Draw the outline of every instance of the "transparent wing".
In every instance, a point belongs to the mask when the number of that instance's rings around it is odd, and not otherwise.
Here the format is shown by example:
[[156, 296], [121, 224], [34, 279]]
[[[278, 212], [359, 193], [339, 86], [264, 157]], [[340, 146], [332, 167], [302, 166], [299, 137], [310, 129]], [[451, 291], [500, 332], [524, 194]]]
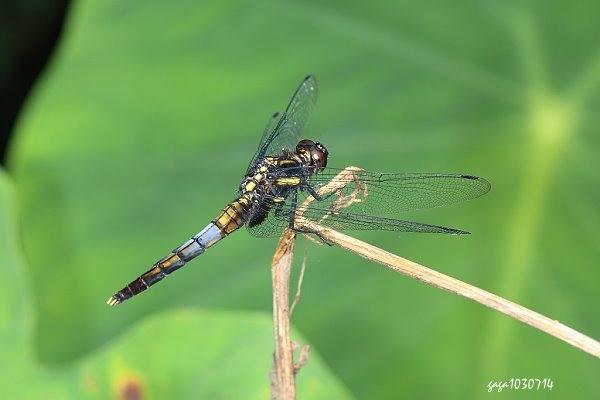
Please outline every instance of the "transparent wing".
[[262, 224], [249, 228], [250, 233], [259, 237], [266, 237], [279, 235], [285, 227], [290, 226], [291, 217], [295, 212], [302, 213], [302, 216], [323, 226], [330, 227], [339, 231], [374, 230], [427, 233], [458, 234], [469, 234], [462, 230], [439, 226], [360, 213], [341, 211], [336, 211], [331, 202], [325, 200], [317, 202], [308, 207], [293, 207], [288, 200], [275, 208], [262, 206], [269, 214]]
[[[306, 218], [338, 230], [388, 230], [408, 232], [423, 232], [456, 234], [467, 233], [460, 230], [396, 219], [394, 217], [403, 212], [449, 205], [473, 199], [490, 191], [490, 184], [485, 179], [469, 175], [453, 174], [409, 173], [376, 173], [359, 170], [340, 178], [339, 174], [342, 170], [329, 168], [309, 178], [308, 182], [315, 190], [329, 183], [337, 183], [341, 188], [324, 196], [321, 201], [314, 201], [306, 208], [301, 207], [308, 194], [299, 191], [296, 208], [289, 197], [279, 206], [277, 212], [268, 208], [269, 196], [265, 194], [265, 200], [262, 204], [263, 212], [269, 212], [264, 227], [256, 227], [256, 232], [251, 232], [258, 236], [268, 236], [277, 234], [289, 223], [295, 210], [302, 213]], [[300, 168], [285, 170], [289, 175], [299, 175], [305, 172]]]
[[308, 75], [300, 84], [293, 95], [286, 109], [281, 115], [274, 116], [269, 123], [262, 137], [257, 151], [250, 164], [249, 171], [258, 162], [267, 155], [280, 154], [283, 149], [294, 150], [299, 138], [300, 134], [304, 128], [313, 109], [318, 95], [318, 89], [316, 79], [313, 75]]
[[[490, 190], [491, 186], [487, 180], [475, 176], [460, 174], [430, 173], [380, 173], [361, 170], [355, 171], [352, 175], [338, 176], [342, 170], [333, 168], [326, 168], [321, 172], [308, 178], [309, 185], [316, 189], [331, 182], [336, 182], [346, 187], [345, 192], [359, 192], [361, 199], [352, 205], [352, 211], [358, 210], [362, 213], [394, 217], [403, 212], [440, 207], [455, 204], [474, 199], [485, 194]], [[292, 175], [304, 173], [300, 167], [287, 172]]]
[[427, 233], [460, 234], [469, 234], [466, 231], [434, 225], [420, 223], [365, 214], [348, 212], [342, 211], [333, 213], [329, 209], [310, 206], [303, 212], [303, 216], [322, 225], [341, 231], [364, 230], [376, 230]]
[[246, 173], [247, 174], [249, 173], [260, 159], [259, 156], [261, 150], [268, 141], [269, 138], [275, 129], [281, 118], [281, 113], [275, 111], [271, 116], [263, 132], [260, 142], [259, 147], [248, 167]]

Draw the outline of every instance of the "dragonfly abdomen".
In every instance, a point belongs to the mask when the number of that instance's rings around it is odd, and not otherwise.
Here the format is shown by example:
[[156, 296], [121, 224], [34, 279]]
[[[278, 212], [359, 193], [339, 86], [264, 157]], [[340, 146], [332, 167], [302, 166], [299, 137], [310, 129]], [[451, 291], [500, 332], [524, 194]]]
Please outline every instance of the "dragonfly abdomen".
[[175, 249], [171, 253], [154, 264], [151, 268], [108, 299], [107, 304], [112, 306], [119, 304], [141, 292], [147, 289], [201, 254], [214, 244], [243, 225], [246, 221], [250, 208], [251, 201], [246, 193], [239, 198], [228, 204], [214, 220], [195, 236]]
[[213, 221], [213, 222], [221, 231], [224, 235], [229, 234], [245, 224], [246, 223], [251, 207], [250, 192], [244, 194], [237, 199], [228, 204]]
[[154, 264], [155, 265], [108, 299], [107, 304], [112, 306], [119, 304], [128, 299], [144, 291], [151, 286], [163, 279], [168, 275], [180, 268], [193, 259], [204, 252], [208, 248], [224, 237], [223, 232], [212, 222], [200, 232], [192, 238], [175, 249], [171, 253]]
[[168, 275], [180, 268], [220, 240], [228, 234], [236, 230], [245, 223], [249, 211], [250, 199], [244, 195], [228, 204], [215, 219], [200, 232], [189, 240], [175, 249], [167, 256], [155, 263], [152, 268], [141, 275], [108, 299], [107, 304], [112, 306], [119, 304], [128, 299], [144, 291], [151, 286], [163, 279]]

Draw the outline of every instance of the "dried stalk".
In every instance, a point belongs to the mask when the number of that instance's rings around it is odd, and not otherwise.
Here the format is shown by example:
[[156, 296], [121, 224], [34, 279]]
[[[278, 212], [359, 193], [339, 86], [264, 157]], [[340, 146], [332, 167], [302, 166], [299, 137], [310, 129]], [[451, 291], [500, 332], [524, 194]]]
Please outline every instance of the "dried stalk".
[[349, 236], [305, 220], [301, 225], [304, 229], [314, 229], [324, 239], [333, 244], [356, 253], [370, 261], [374, 261], [388, 268], [436, 287], [470, 299], [527, 324], [559, 339], [590, 354], [600, 358], [600, 343], [593, 339], [561, 323], [494, 294], [411, 261], [398, 256]]
[[288, 296], [293, 254], [295, 232], [287, 228], [281, 237], [272, 261], [273, 316], [275, 347], [273, 366], [271, 373], [271, 399], [276, 400], [295, 400], [295, 368], [293, 358], [293, 346], [290, 336], [289, 307]]
[[[378, 263], [390, 269], [421, 281], [433, 286], [470, 299], [527, 324], [592, 355], [600, 358], [600, 346], [599, 342], [554, 320], [494, 294], [378, 248], [307, 219], [303, 216], [304, 210], [315, 200], [310, 195], [298, 208], [295, 218], [296, 227], [306, 231], [315, 232], [322, 240], [358, 254], [367, 259]], [[295, 399], [295, 375], [308, 359], [309, 346], [302, 347], [298, 363], [293, 362], [294, 347], [299, 347], [291, 341], [289, 319], [290, 315], [288, 295], [294, 244], [294, 232], [288, 229], [282, 236], [272, 261], [273, 309], [275, 344], [274, 364], [271, 375], [272, 399], [281, 400]], [[329, 183], [318, 190], [319, 195], [323, 196], [333, 192], [337, 197], [330, 210], [332, 215], [353, 203], [360, 201], [360, 192], [367, 193], [368, 188], [363, 186], [358, 180], [356, 172], [362, 170], [355, 167], [347, 167]], [[353, 182], [357, 185], [354, 193], [344, 196], [341, 191], [349, 182]], [[295, 298], [300, 298], [300, 288]]]
[[304, 252], [304, 256], [299, 277], [298, 280], [296, 293], [293, 301], [290, 308], [290, 318], [291, 318], [295, 309], [295, 308], [299, 303], [301, 299], [301, 291], [303, 283], [306, 266], [307, 257], [306, 248], [305, 246]]

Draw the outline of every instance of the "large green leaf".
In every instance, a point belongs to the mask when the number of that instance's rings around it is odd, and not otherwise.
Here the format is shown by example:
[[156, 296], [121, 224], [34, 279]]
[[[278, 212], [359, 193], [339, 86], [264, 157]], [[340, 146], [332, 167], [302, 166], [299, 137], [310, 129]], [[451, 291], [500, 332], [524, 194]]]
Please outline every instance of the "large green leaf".
[[[151, 291], [115, 310], [106, 309], [103, 299], [206, 224], [232, 196], [270, 113], [284, 105], [298, 81], [308, 72], [316, 73], [321, 85], [319, 105], [306, 134], [328, 145], [332, 166], [358, 165], [376, 170], [464, 172], [486, 176], [493, 183], [492, 193], [471, 205], [407, 216], [420, 221], [446, 224], [475, 232], [469, 238], [369, 233], [359, 237], [524, 304], [598, 338], [600, 334], [597, 312], [599, 243], [596, 226], [600, 225], [596, 126], [600, 80], [597, 42], [599, 9], [588, 2], [365, 2], [329, 2], [158, 2], [81, 1], [74, 5], [62, 45], [24, 113], [10, 159], [22, 205], [23, 234], [39, 319], [35, 333], [36, 350], [43, 360], [58, 364], [98, 348], [145, 316], [168, 308], [193, 306], [266, 311], [270, 310], [269, 261], [275, 244], [238, 232]], [[310, 245], [303, 299], [293, 321], [358, 398], [484, 397], [488, 381], [514, 376], [551, 377], [563, 395], [582, 399], [596, 392], [600, 364], [588, 355], [486, 309], [375, 267], [338, 249]]]
[[[0, 267], [3, 278], [0, 282], [0, 357], [5, 367], [0, 375], [1, 398], [20, 399], [81, 399], [85, 398], [106, 399], [110, 398], [127, 399], [187, 399], [263, 399], [269, 397], [269, 373], [272, 349], [272, 330], [270, 318], [262, 313], [219, 312], [185, 309], [164, 313], [144, 319], [120, 338], [113, 340], [65, 369], [40, 364], [31, 348], [31, 330], [34, 314], [30, 302], [30, 292], [25, 281], [22, 256], [16, 237], [14, 195], [12, 188], [4, 172], [0, 170]], [[298, 396], [305, 398], [325, 399], [349, 398], [347, 391], [323, 364], [319, 356], [313, 350], [309, 364], [298, 375]]]

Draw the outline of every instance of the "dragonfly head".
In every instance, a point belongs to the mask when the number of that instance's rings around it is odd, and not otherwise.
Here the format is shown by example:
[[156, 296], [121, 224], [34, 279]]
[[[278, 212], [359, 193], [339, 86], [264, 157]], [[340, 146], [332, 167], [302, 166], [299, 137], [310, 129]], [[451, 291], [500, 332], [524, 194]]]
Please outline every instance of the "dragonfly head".
[[306, 165], [312, 168], [313, 172], [318, 172], [327, 166], [328, 150], [320, 143], [308, 139], [304, 139], [297, 143], [296, 149], [296, 153], [301, 159], [305, 161]]

